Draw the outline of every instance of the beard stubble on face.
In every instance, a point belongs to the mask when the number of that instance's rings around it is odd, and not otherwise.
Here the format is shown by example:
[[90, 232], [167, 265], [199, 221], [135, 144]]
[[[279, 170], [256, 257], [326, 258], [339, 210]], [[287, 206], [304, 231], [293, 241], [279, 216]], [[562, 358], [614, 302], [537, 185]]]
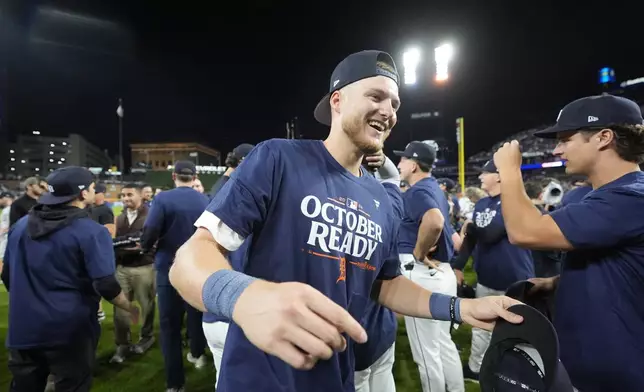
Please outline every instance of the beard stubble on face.
[[365, 129], [368, 125], [367, 120], [359, 116], [353, 116], [349, 118], [343, 118], [342, 125], [342, 129], [359, 151], [366, 155], [376, 153], [383, 149], [383, 145], [382, 138], [377, 141], [365, 135]]

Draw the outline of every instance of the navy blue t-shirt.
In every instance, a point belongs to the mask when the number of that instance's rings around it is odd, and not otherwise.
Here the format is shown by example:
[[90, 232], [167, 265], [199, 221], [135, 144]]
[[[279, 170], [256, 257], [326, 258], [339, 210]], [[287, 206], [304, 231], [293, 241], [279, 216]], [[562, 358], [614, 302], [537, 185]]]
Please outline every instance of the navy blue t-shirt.
[[[366, 369], [382, 356], [395, 342], [397, 330], [397, 320], [394, 312], [380, 305], [372, 299], [368, 304], [363, 318], [360, 322], [370, 338], [365, 344], [356, 344], [355, 349], [355, 368], [357, 372]], [[401, 192], [399, 186], [391, 183], [382, 183], [387, 193], [392, 204], [395, 219], [401, 222], [404, 211], [404, 207]]]
[[478, 283], [495, 290], [505, 291], [509, 286], [518, 281], [534, 278], [535, 274], [531, 251], [511, 244], [508, 239], [502, 214], [500, 196], [481, 198], [475, 205], [473, 216], [473, 223], [476, 227], [477, 242], [473, 252], [474, 268], [477, 274]]
[[577, 203], [581, 201], [586, 195], [592, 191], [592, 187], [588, 186], [580, 186], [565, 193], [563, 197], [561, 203], [561, 207], [572, 203]]
[[106, 228], [95, 222], [89, 217], [78, 219], [45, 237], [34, 240], [27, 233], [28, 215], [16, 223], [9, 234], [4, 261], [9, 267], [10, 280], [9, 323], [6, 344], [11, 349], [26, 349], [40, 347], [49, 347], [70, 344], [76, 339], [91, 334], [96, 339], [100, 331], [97, 316], [100, 298], [91, 281], [115, 274], [115, 260], [111, 236]]
[[405, 211], [400, 230], [398, 247], [401, 254], [412, 254], [416, 245], [419, 228], [423, 216], [428, 210], [436, 208], [440, 210], [445, 220], [443, 229], [437, 243], [437, 249], [434, 255], [434, 259], [443, 262], [450, 262], [454, 254], [454, 248], [452, 238], [454, 231], [451, 225], [449, 210], [449, 204], [444, 192], [440, 188], [435, 178], [429, 177], [417, 182], [403, 194], [404, 207]]
[[[321, 141], [273, 139], [257, 145], [243, 161], [208, 207], [209, 212], [242, 238], [252, 237], [244, 272], [252, 276], [275, 282], [302, 282], [310, 285], [347, 310], [358, 321], [364, 314], [374, 279], [391, 279], [400, 275], [395, 235], [397, 230], [391, 204], [385, 191], [376, 179], [364, 172], [359, 178], [346, 171], [329, 153]], [[318, 362], [311, 371], [298, 371], [276, 357], [264, 353], [247, 340], [242, 330], [232, 322], [227, 336], [218, 388], [219, 392], [234, 391], [272, 392], [277, 391], [354, 391], [354, 342], [346, 336], [348, 343], [347, 349], [328, 360]], [[208, 228], [219, 242], [228, 243], [228, 251], [235, 250], [230, 238], [219, 238], [223, 233], [214, 226]]]
[[615, 391], [644, 391], [644, 257], [644, 173], [638, 172], [628, 174], [591, 192], [581, 201], [552, 212], [551, 216], [575, 250], [567, 252], [557, 291], [555, 315], [555, 325], [559, 338], [562, 360], [575, 387], [584, 392]]
[[141, 240], [142, 249], [151, 249], [157, 243], [155, 258], [155, 266], [157, 270], [168, 270], [174, 259], [176, 252], [196, 231], [194, 224], [206, 208], [209, 202], [207, 196], [187, 186], [182, 186], [174, 189], [162, 192], [155, 197], [153, 205], [150, 209], [144, 225], [144, 234]]

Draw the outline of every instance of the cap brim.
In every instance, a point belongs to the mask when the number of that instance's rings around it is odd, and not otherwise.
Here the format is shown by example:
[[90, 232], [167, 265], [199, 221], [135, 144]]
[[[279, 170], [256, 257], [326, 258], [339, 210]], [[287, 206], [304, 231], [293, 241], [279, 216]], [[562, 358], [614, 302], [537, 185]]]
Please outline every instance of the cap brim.
[[395, 150], [394, 149], [393, 154], [400, 157], [406, 157], [405, 153], [404, 151]]
[[330, 93], [327, 93], [319, 102], [316, 107], [314, 111], [314, 116], [317, 121], [325, 125], [330, 126], [331, 124], [331, 109], [329, 101], [330, 97]]
[[533, 136], [541, 138], [550, 139], [554, 139], [556, 138], [558, 133], [570, 131], [574, 129], [571, 129], [556, 124], [553, 126], [533, 133]]
[[565, 370], [561, 365], [559, 359], [559, 345], [557, 335], [553, 326], [545, 316], [533, 307], [523, 304], [511, 306], [508, 310], [523, 317], [523, 322], [519, 324], [513, 324], [501, 319], [498, 320], [494, 329], [488, 349], [483, 360], [480, 372], [480, 385], [483, 392], [492, 391], [497, 382], [498, 365], [504, 353], [508, 346], [523, 343], [530, 345], [536, 349], [543, 362], [546, 385], [551, 387], [555, 385], [562, 386], [569, 385], [571, 389], [547, 389], [554, 391], [572, 391], [572, 385]]
[[51, 193], [45, 193], [38, 198], [38, 203], [44, 205], [57, 205], [66, 203], [71, 201], [77, 198], [77, 195], [69, 196], [55, 196]]

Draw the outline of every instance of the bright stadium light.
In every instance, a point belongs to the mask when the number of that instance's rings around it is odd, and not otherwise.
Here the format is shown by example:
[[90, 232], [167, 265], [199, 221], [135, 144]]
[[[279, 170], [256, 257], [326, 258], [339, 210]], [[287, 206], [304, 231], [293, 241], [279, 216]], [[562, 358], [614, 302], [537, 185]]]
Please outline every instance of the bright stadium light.
[[440, 46], [435, 48], [436, 75], [436, 82], [444, 82], [448, 80], [449, 76], [449, 64], [452, 59], [454, 52], [454, 47], [450, 44], [444, 44]]
[[412, 85], [416, 83], [417, 79], [416, 71], [420, 61], [421, 54], [419, 48], [410, 48], [403, 53], [404, 82], [407, 85]]

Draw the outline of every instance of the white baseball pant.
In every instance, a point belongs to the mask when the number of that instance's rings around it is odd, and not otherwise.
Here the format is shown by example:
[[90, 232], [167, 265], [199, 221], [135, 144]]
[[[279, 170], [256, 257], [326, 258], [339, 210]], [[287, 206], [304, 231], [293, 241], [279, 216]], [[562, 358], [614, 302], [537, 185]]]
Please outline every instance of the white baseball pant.
[[[485, 353], [490, 343], [491, 337], [491, 332], [476, 328], [472, 328], [471, 351], [468, 362], [469, 369], [475, 373], [479, 373]], [[487, 296], [504, 295], [504, 291], [495, 290], [477, 283], [476, 290], [476, 297], [478, 298]]]
[[393, 366], [395, 359], [395, 342], [381, 357], [368, 368], [361, 371], [356, 371], [354, 376], [355, 392], [395, 392], [396, 390], [393, 374]]
[[202, 323], [204, 334], [213, 357], [214, 365], [216, 369], [216, 380], [215, 389], [217, 386], [218, 380], [219, 378], [224, 347], [227, 335], [229, 324], [224, 322], [216, 322], [214, 323]]
[[[414, 360], [418, 366], [421, 380], [422, 392], [464, 392], [464, 381], [462, 367], [459, 354], [450, 334], [451, 322], [409, 317], [405, 316], [406, 328], [410, 343]], [[400, 258], [405, 276], [422, 287], [435, 292], [453, 296], [457, 296], [457, 284], [456, 277], [449, 263], [440, 263], [440, 271], [428, 268], [425, 264], [415, 263], [412, 271], [404, 270], [404, 265], [415, 261], [412, 254], [401, 254]]]

